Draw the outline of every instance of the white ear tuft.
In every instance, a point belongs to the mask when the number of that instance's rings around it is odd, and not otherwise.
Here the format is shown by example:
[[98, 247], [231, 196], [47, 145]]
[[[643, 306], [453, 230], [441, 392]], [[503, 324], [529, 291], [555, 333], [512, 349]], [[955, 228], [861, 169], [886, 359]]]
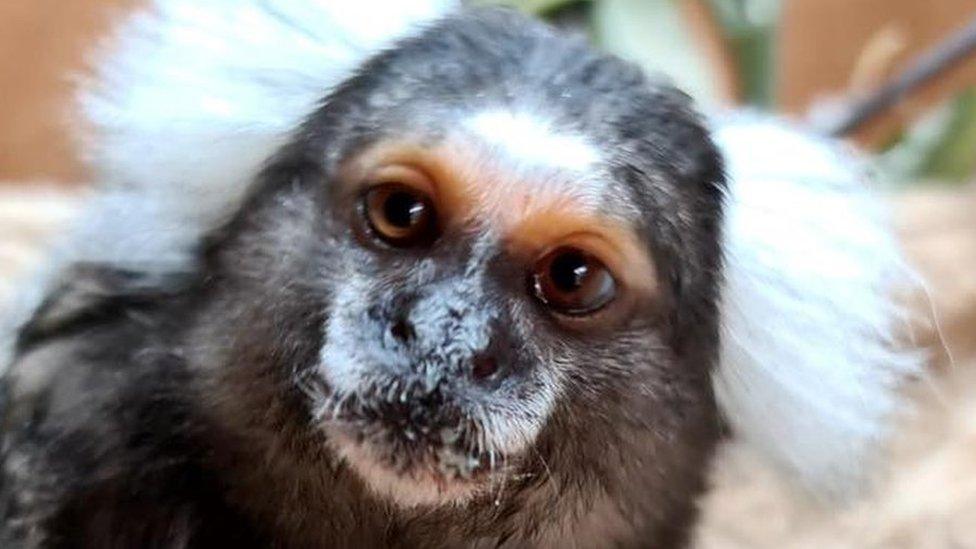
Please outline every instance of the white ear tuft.
[[320, 0], [154, 0], [149, 10], [132, 17], [103, 49], [94, 77], [84, 80], [80, 100], [90, 128], [83, 142], [99, 181], [108, 185], [110, 192], [97, 198], [93, 214], [87, 217], [93, 225], [83, 233], [99, 242], [86, 248], [85, 258], [126, 264], [167, 265], [180, 261], [204, 232], [212, 228], [237, 206], [254, 174], [333, 87], [348, 77], [365, 58], [452, 9], [456, 0], [359, 0], [350, 3]]
[[898, 292], [910, 288], [914, 279], [884, 223], [880, 199], [870, 192], [866, 168], [837, 144], [767, 119], [745, 116], [718, 123], [714, 135], [726, 158], [730, 185], [724, 230], [725, 271], [721, 302], [721, 354], [714, 385], [721, 409], [736, 433], [799, 476], [802, 483], [825, 495], [844, 495], [858, 490], [898, 407], [898, 382], [921, 369], [922, 354], [898, 348], [898, 336], [906, 333], [906, 314], [896, 303]]

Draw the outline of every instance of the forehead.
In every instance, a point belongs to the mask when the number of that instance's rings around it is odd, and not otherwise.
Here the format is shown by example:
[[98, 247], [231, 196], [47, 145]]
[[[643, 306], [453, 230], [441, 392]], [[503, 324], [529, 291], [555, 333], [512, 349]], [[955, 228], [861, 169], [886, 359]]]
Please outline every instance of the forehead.
[[542, 169], [563, 170], [577, 174], [590, 173], [598, 167], [602, 158], [599, 148], [579, 133], [557, 129], [540, 116], [501, 108], [478, 110], [462, 120], [462, 126], [470, 135], [497, 151], [511, 161]]
[[360, 172], [359, 178], [367, 177], [362, 173], [380, 167], [394, 165], [408, 165], [424, 171], [436, 184], [438, 193], [455, 213], [489, 222], [493, 227], [510, 228], [529, 218], [543, 214], [555, 217], [602, 222], [621, 227], [635, 225], [639, 219], [639, 209], [626, 185], [614, 179], [608, 167], [606, 150], [599, 141], [571, 128], [561, 128], [543, 114], [509, 108], [487, 107], [460, 114], [450, 124], [450, 129], [436, 131], [436, 138], [414, 130], [404, 129], [377, 140], [347, 162], [346, 172]]
[[604, 156], [599, 145], [578, 132], [557, 127], [540, 115], [523, 111], [490, 108], [475, 111], [462, 117], [457, 129], [448, 135], [446, 149], [463, 178], [467, 191], [476, 196], [482, 214], [502, 222], [541, 211], [562, 212], [579, 216], [620, 216], [608, 202], [618, 202], [620, 191], [604, 168]]

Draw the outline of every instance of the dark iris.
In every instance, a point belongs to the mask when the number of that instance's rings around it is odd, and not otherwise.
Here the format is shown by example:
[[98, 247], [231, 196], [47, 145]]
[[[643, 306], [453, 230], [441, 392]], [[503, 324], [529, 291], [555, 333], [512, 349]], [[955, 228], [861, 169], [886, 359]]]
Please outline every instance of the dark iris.
[[410, 193], [397, 191], [389, 194], [383, 206], [384, 214], [388, 222], [392, 225], [399, 228], [406, 229], [417, 224], [422, 218], [425, 212], [425, 204], [414, 195]]
[[543, 256], [536, 264], [532, 274], [532, 288], [537, 298], [548, 307], [556, 312], [567, 315], [580, 316], [593, 313], [609, 304], [616, 295], [616, 282], [610, 271], [599, 259], [583, 250], [571, 247], [561, 247]]
[[367, 191], [364, 200], [364, 211], [366, 219], [373, 233], [388, 244], [399, 247], [413, 246], [428, 243], [437, 237], [435, 213], [431, 201], [427, 195], [411, 187], [395, 183], [388, 183], [375, 186]]

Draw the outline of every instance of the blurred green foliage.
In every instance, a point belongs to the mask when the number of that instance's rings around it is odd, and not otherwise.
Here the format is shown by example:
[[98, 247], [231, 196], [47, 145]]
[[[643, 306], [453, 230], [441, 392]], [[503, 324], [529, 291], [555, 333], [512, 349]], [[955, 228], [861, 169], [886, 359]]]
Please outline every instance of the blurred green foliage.
[[968, 89], [946, 104], [939, 107], [904, 131], [877, 155], [877, 165], [886, 180], [903, 184], [938, 181], [945, 182], [969, 182], [976, 171], [976, 90]]
[[679, 6], [680, 0], [599, 0], [592, 5], [591, 14], [592, 35], [595, 42], [603, 49], [642, 66], [647, 72], [667, 75], [701, 104], [710, 107], [720, 104], [722, 91], [718, 87], [710, 61], [701, 54], [693, 36], [688, 30]]
[[710, 4], [715, 12], [733, 51], [742, 87], [742, 97], [747, 104], [770, 108], [773, 104], [773, 91], [775, 76], [773, 67], [774, 43], [780, 5], [779, 0], [710, 0]]
[[923, 175], [938, 179], [959, 181], [970, 177], [976, 168], [976, 91], [970, 89], [958, 96], [952, 103], [950, 108], [952, 113], [938, 141], [926, 159], [921, 171]]
[[545, 15], [555, 10], [566, 7], [571, 4], [579, 3], [582, 0], [498, 0], [485, 2], [486, 3], [504, 4], [516, 7], [525, 12], [537, 15]]

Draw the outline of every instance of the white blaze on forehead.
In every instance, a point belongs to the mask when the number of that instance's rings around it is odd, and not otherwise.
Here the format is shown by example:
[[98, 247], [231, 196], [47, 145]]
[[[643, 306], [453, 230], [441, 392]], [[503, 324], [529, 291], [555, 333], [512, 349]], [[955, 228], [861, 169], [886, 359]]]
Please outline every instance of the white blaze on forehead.
[[600, 158], [598, 150], [587, 142], [582, 136], [558, 131], [545, 121], [535, 116], [501, 109], [481, 111], [464, 122], [464, 127], [486, 143], [502, 151], [512, 158], [535, 167], [547, 167], [581, 172], [592, 168]]

